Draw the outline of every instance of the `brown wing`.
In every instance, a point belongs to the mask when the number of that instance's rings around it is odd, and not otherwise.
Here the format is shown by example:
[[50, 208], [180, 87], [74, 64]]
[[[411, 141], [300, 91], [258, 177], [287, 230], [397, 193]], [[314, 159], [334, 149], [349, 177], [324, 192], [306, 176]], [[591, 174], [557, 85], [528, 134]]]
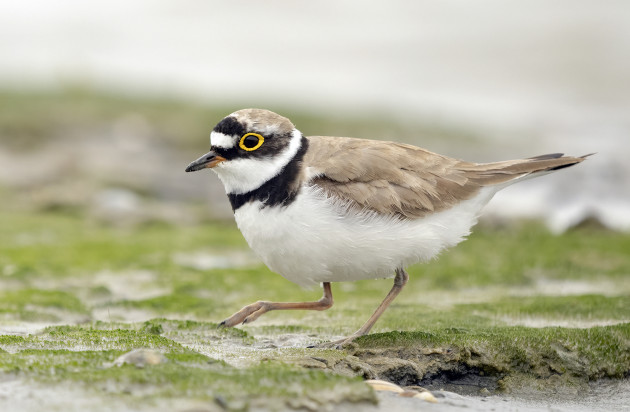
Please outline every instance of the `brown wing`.
[[538, 171], [551, 170], [580, 162], [583, 158], [562, 157], [558, 154], [540, 156], [535, 158], [485, 164], [471, 163], [439, 155], [417, 147], [400, 143], [336, 137], [308, 136], [309, 148], [304, 159], [304, 164], [311, 178], [308, 184], [315, 185], [323, 190], [327, 195], [341, 198], [361, 209], [370, 209], [380, 213], [399, 215], [409, 218], [418, 218], [430, 213], [450, 208], [457, 203], [474, 196], [483, 186], [504, 183], [523, 175]]

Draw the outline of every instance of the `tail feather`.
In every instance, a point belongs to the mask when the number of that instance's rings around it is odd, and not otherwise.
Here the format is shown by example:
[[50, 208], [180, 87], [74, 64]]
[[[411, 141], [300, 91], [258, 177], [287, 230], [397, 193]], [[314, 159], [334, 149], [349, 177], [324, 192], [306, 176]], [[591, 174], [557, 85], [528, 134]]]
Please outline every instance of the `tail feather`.
[[472, 165], [469, 170], [473, 176], [473, 180], [483, 186], [500, 184], [509, 182], [517, 179], [559, 170], [580, 163], [593, 154], [589, 154], [579, 157], [565, 156], [561, 153], [553, 153], [524, 159], [505, 161], [493, 163], [477, 164]]
[[564, 156], [564, 153], [551, 153], [553, 154], [548, 154], [536, 156], [525, 159], [526, 160], [544, 160], [560, 158]]

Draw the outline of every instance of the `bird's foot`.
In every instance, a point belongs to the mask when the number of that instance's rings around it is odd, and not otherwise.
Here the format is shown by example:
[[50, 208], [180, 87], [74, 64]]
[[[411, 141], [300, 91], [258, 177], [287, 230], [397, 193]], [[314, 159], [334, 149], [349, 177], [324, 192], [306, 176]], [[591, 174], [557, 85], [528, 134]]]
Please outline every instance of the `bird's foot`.
[[263, 301], [259, 301], [252, 304], [246, 306], [231, 316], [220, 323], [218, 327], [231, 327], [235, 326], [239, 324], [244, 324], [251, 323], [264, 313], [268, 312], [271, 308], [270, 302]]
[[350, 335], [352, 336], [338, 340], [330, 342], [325, 342], [315, 345], [309, 347], [309, 348], [330, 349], [338, 349], [338, 350], [351, 348], [356, 346], [354, 340], [362, 335]]

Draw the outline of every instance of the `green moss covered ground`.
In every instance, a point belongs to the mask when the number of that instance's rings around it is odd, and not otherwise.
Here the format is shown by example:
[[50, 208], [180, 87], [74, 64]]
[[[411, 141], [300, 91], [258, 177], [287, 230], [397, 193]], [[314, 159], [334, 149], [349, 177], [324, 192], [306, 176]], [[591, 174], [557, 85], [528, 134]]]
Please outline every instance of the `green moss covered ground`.
[[[184, 218], [164, 219], [158, 215], [122, 222], [93, 213], [91, 197], [103, 189], [114, 188], [135, 191], [143, 210], [181, 198], [177, 183], [166, 194], [150, 175], [139, 181], [124, 180], [133, 173], [124, 171], [116, 178], [109, 174], [116, 166], [90, 175], [91, 168], [61, 167], [55, 176], [40, 176], [34, 182], [8, 178], [0, 191], [0, 405], [49, 406], [85, 405], [88, 410], [106, 404], [117, 410], [145, 408], [208, 410], [289, 407], [316, 410], [344, 403], [374, 404], [375, 395], [361, 380], [380, 377], [397, 383], [467, 393], [524, 393], [531, 390], [540, 400], [555, 392], [577, 397], [594, 382], [629, 378], [630, 363], [630, 236], [587, 225], [554, 237], [539, 223], [529, 222], [476, 227], [470, 239], [428, 264], [411, 267], [409, 284], [371, 332], [344, 350], [312, 349], [307, 346], [348, 336], [366, 320], [391, 287], [391, 279], [333, 284], [334, 307], [324, 312], [271, 312], [250, 325], [228, 330], [217, 328], [218, 323], [243, 306], [257, 300], [293, 301], [319, 299], [321, 289], [303, 290], [268, 270], [253, 256], [233, 223], [208, 221], [203, 196], [182, 201], [175, 209], [185, 208]], [[65, 148], [111, 139], [121, 122], [140, 118], [150, 138], [143, 151], [156, 147], [175, 157], [173, 171], [181, 172], [192, 152], [199, 154], [200, 140], [207, 136], [208, 124], [236, 108], [219, 108], [166, 100], [158, 101], [111, 96], [73, 89], [48, 93], [0, 93], [0, 149], [27, 162], [42, 159], [28, 156], [39, 151], [45, 153], [53, 142], [65, 141]], [[398, 126], [389, 120], [328, 119], [288, 112], [305, 133], [349, 135], [405, 141], [409, 131], [433, 135], [433, 143], [475, 141], [472, 134], [417, 125]], [[158, 357], [156, 362], [126, 363], [120, 357], [136, 349], [149, 349]], [[72, 196], [78, 192], [88, 194], [76, 202]], [[51, 153], [52, 164], [64, 153]], [[90, 145], [80, 156], [93, 153]]]
[[[15, 213], [1, 213], [0, 253], [0, 374], [50, 385], [72, 382], [92, 391], [143, 402], [150, 398], [222, 399], [226, 402], [287, 402], [303, 397], [324, 402], [374, 402], [373, 394], [355, 377], [386, 378], [405, 385], [420, 384], [434, 388], [483, 375], [477, 386], [494, 391], [518, 391], [525, 383], [542, 382], [540, 387], [580, 385], [602, 378], [625, 378], [630, 370], [630, 287], [628, 283], [630, 239], [626, 236], [586, 227], [555, 237], [534, 223], [500, 229], [479, 228], [471, 238], [433, 263], [412, 268], [409, 285], [376, 326], [373, 333], [345, 350], [308, 349], [309, 345], [349, 334], [366, 319], [389, 288], [391, 279], [332, 285], [336, 304], [327, 312], [275, 312], [241, 329], [217, 329], [217, 323], [242, 306], [259, 299], [293, 300], [318, 298], [320, 290], [304, 291], [252, 260], [238, 231], [230, 224], [221, 223], [176, 227], [162, 224], [116, 229], [70, 215]], [[154, 366], [113, 365], [118, 356], [137, 348], [150, 348], [164, 355], [165, 361]], [[185, 256], [230, 257], [221, 267], [200, 269]], [[588, 290], [592, 293], [575, 293], [575, 286]]]

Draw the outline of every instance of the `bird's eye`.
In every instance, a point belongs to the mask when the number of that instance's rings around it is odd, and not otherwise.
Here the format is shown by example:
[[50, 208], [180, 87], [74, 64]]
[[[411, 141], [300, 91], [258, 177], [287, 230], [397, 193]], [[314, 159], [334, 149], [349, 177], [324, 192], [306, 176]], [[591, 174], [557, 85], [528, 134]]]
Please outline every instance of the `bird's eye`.
[[239, 147], [244, 150], [249, 151], [253, 151], [259, 148], [263, 144], [264, 140], [263, 136], [259, 134], [255, 133], [248, 133], [243, 135], [239, 143]]

